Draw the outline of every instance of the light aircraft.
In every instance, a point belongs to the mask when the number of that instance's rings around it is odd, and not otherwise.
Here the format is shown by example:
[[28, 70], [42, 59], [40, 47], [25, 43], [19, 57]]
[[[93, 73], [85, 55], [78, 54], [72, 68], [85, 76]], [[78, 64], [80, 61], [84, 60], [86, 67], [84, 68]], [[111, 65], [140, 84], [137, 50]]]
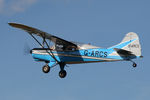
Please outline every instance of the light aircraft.
[[[46, 63], [42, 68], [42, 69], [44, 73], [48, 73], [52, 67], [58, 65], [60, 66], [60, 70], [59, 74], [60, 78], [64, 78], [66, 75], [67, 74], [64, 68], [65, 68], [66, 64], [79, 64], [84, 63], [103, 62], [122, 61], [130, 61], [133, 63], [133, 67], [135, 67], [138, 65], [131, 59], [140, 58], [142, 57], [141, 52], [141, 46], [140, 44], [138, 35], [136, 33], [132, 32], [127, 33], [123, 40], [118, 44], [114, 46], [107, 48], [103, 48], [95, 46], [88, 44], [81, 44], [74, 42], [68, 41], [53, 35], [47, 33], [35, 28], [20, 24], [14, 23], [7, 23], [11, 26], [17, 28], [19, 28], [29, 33], [29, 35], [42, 47], [40, 48], [35, 48], [31, 50], [30, 51], [31, 54], [35, 61], [42, 61]], [[54, 45], [52, 46], [49, 45], [47, 41], [49, 41], [48, 40], [53, 42]], [[37, 38], [36, 36], [38, 36], [42, 38], [42, 39], [41, 43]]]

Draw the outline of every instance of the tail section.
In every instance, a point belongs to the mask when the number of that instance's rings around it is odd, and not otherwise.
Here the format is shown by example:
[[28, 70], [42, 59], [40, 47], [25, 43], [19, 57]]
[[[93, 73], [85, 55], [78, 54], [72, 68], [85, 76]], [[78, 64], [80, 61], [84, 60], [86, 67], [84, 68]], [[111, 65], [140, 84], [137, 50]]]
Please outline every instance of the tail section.
[[138, 35], [137, 34], [133, 32], [128, 32], [130, 33], [127, 33], [123, 40], [122, 40], [120, 44], [119, 42], [119, 44], [112, 47], [110, 48], [113, 49], [116, 51], [118, 51], [111, 54], [112, 55], [118, 55], [119, 52], [127, 53], [127, 52], [135, 56], [137, 56], [141, 57], [141, 47]]
[[130, 41], [130, 43], [124, 47], [122, 48], [120, 48], [128, 51], [129, 51], [133, 54], [137, 56], [141, 56], [141, 46], [139, 40], [139, 38], [137, 34], [133, 32], [130, 32], [129, 34], [128, 32], [124, 38], [121, 43], [123, 43], [129, 41]]

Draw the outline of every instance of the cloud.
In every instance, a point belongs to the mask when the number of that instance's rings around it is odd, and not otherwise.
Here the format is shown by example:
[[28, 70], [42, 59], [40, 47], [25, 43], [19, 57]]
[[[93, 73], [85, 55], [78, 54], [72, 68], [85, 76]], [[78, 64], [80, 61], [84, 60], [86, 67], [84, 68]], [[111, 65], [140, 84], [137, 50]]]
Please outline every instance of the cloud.
[[29, 8], [30, 7], [32, 7], [30, 6], [34, 4], [38, 1], [36, 0], [0, 0], [0, 14], [12, 14], [22, 12]]

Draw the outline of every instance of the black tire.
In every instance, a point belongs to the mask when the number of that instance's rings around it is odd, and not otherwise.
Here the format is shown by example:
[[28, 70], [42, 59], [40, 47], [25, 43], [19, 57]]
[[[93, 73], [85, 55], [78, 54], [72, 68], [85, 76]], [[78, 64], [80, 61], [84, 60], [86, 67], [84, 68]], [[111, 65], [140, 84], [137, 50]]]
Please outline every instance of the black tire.
[[67, 74], [68, 73], [64, 70], [61, 70], [59, 73], [59, 77], [61, 78], [65, 78]]
[[42, 70], [44, 73], [48, 73], [50, 71], [50, 67], [48, 65], [44, 65], [46, 66], [43, 66]]
[[135, 63], [134, 62], [132, 66], [134, 67], [137, 67], [137, 64]]

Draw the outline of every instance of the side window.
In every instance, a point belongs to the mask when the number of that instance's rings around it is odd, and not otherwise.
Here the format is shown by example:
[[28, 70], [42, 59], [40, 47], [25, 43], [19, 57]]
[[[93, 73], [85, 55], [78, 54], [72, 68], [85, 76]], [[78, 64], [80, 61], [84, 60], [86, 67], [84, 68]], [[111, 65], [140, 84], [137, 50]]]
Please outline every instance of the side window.
[[74, 46], [67, 46], [67, 47], [63, 45], [60, 45], [56, 44], [55, 46], [55, 50], [62, 51], [75, 51], [76, 49], [76, 47]]
[[76, 49], [76, 47], [74, 46], [69, 46], [65, 49], [68, 51], [75, 51]]
[[56, 50], [62, 51], [63, 49], [63, 45], [60, 45], [56, 44], [55, 47]]

